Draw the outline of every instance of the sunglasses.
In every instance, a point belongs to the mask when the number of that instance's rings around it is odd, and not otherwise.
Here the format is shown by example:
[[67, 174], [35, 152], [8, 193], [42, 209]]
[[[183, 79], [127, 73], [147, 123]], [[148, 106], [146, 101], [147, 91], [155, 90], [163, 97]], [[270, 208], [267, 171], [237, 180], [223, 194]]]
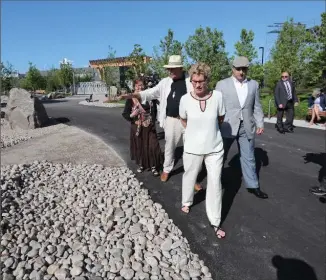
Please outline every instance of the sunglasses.
[[246, 67], [235, 67], [233, 68], [237, 71], [241, 71], [242, 70], [244, 72], [248, 70], [248, 68]]
[[283, 78], [288, 78], [290, 76], [280, 76]]

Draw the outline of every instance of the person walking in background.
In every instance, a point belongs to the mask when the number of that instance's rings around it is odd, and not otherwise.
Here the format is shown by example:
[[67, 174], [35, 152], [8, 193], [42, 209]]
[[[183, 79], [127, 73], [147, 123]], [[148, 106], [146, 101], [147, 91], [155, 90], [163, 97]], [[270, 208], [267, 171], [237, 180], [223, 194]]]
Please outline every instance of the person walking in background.
[[[183, 68], [182, 59], [180, 55], [173, 55], [169, 57], [169, 63], [163, 67], [168, 70], [169, 76], [163, 79], [154, 87], [135, 93], [134, 97], [138, 98], [141, 102], [147, 102], [158, 98], [160, 105], [160, 109], [158, 118], [160, 125], [164, 130], [165, 134], [165, 146], [163, 170], [161, 174], [161, 181], [165, 182], [169, 179], [171, 171], [173, 170], [175, 158], [175, 150], [178, 143], [184, 135], [184, 127], [180, 124], [179, 107], [181, 97], [187, 93], [193, 91], [193, 87]], [[128, 99], [132, 97], [127, 95], [122, 95], [119, 99]], [[197, 191], [202, 189], [199, 183], [194, 186]]]
[[219, 124], [223, 121], [225, 110], [223, 102], [222, 93], [218, 91], [209, 92], [208, 88], [208, 84], [210, 77], [210, 69], [205, 63], [198, 63], [190, 67], [189, 74], [194, 90], [188, 94], [182, 96], [180, 103], [179, 111], [181, 122], [185, 128], [185, 136], [183, 162], [185, 171], [182, 180], [182, 211], [188, 213], [193, 202], [194, 194], [194, 186], [197, 176], [201, 169], [203, 161], [205, 162], [207, 173], [206, 208], [207, 215], [217, 237], [220, 238], [225, 238], [225, 233], [220, 226], [221, 220], [222, 194], [221, 174], [223, 163], [223, 142], [219, 128]]
[[218, 82], [215, 89], [222, 92], [223, 99], [226, 111], [225, 119], [221, 127], [221, 131], [224, 142], [225, 161], [229, 150], [235, 139], [237, 140], [240, 154], [241, 167], [244, 180], [248, 191], [259, 198], [265, 199], [269, 196], [260, 189], [256, 169], [256, 165], [254, 152], [255, 144], [255, 133], [260, 136], [264, 131], [264, 116], [260, 102], [259, 87], [257, 81], [246, 78], [249, 66], [249, 62], [247, 58], [241, 56], [234, 59], [232, 70], [232, 76], [223, 80]]
[[[150, 169], [154, 176], [159, 176], [158, 170], [160, 170], [162, 163], [162, 155], [155, 127], [156, 109], [155, 100], [141, 104], [136, 97], [126, 100], [125, 106], [122, 115], [125, 119], [131, 123], [130, 136], [130, 148], [131, 160], [134, 160], [138, 166], [137, 172], [142, 172], [145, 170]], [[144, 84], [141, 79], [134, 81], [134, 85], [135, 93], [137, 93], [144, 88]]]
[[308, 106], [312, 111], [312, 115], [311, 120], [309, 124], [312, 125], [315, 123], [315, 120], [320, 121], [320, 115], [319, 117], [320, 112], [324, 112], [326, 109], [326, 98], [324, 92], [324, 90], [319, 89], [315, 89], [312, 94], [308, 99]]
[[[293, 81], [291, 80], [288, 72], [283, 72], [281, 76], [281, 80], [277, 82], [274, 93], [275, 104], [277, 109], [277, 122], [276, 127], [279, 132], [283, 134], [286, 132], [293, 132], [294, 110], [294, 106], [298, 106], [298, 99], [296, 93], [295, 87]], [[283, 126], [283, 119], [284, 111], [286, 114], [286, 120]]]

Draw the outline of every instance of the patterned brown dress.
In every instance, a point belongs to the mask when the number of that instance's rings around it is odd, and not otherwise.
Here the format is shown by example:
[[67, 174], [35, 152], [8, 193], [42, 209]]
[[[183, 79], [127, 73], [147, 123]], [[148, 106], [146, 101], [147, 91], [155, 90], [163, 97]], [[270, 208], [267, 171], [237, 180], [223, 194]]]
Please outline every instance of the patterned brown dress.
[[144, 114], [137, 115], [134, 117], [129, 116], [134, 112], [136, 105], [132, 99], [126, 100], [124, 111], [123, 111], [122, 115], [125, 119], [131, 123], [130, 136], [130, 150], [131, 160], [135, 160], [136, 164], [140, 166], [144, 169], [151, 169], [154, 175], [154, 169], [156, 171], [160, 170], [163, 162], [163, 158], [159, 143], [157, 136], [155, 124], [157, 111], [156, 101], [148, 102], [145, 104], [139, 104], [145, 112]]

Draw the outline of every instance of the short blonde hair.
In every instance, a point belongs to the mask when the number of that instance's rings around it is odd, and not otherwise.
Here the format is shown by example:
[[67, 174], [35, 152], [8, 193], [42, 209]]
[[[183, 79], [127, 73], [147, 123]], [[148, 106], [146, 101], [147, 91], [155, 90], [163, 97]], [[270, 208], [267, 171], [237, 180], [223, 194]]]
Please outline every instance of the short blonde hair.
[[207, 64], [199, 62], [200, 63], [193, 64], [188, 72], [190, 79], [191, 82], [192, 78], [192, 77], [194, 74], [198, 75], [202, 75], [206, 78], [204, 79], [209, 81], [211, 77], [211, 69]]
[[315, 99], [318, 95], [322, 94], [321, 93], [321, 89], [319, 88], [317, 88], [313, 90], [312, 95]]

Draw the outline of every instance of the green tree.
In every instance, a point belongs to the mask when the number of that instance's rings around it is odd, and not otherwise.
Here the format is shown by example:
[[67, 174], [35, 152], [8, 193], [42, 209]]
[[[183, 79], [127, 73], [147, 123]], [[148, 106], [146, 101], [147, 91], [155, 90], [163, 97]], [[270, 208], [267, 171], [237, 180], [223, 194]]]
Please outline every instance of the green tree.
[[129, 60], [132, 62], [132, 66], [128, 69], [126, 75], [126, 79], [130, 80], [134, 80], [136, 77], [140, 77], [143, 74], [148, 74], [148, 66], [145, 61], [146, 56], [143, 50], [139, 44], [135, 44], [134, 47], [133, 51], [131, 52], [129, 56]]
[[314, 48], [310, 46], [314, 43], [314, 39], [311, 33], [307, 31], [305, 25], [301, 24], [295, 24], [292, 19], [284, 23], [275, 44], [271, 51], [271, 59], [270, 63], [266, 63], [266, 82], [269, 88], [274, 88], [277, 81], [283, 71], [288, 71], [299, 86], [304, 84], [302, 82], [307, 63], [312, 59], [314, 52]]
[[45, 77], [42, 76], [40, 72], [33, 63], [29, 62], [29, 68], [26, 74], [26, 76], [24, 80], [22, 82], [22, 87], [28, 90], [30, 90], [34, 91], [38, 89], [45, 89], [46, 87], [46, 81]]
[[326, 87], [326, 13], [321, 13], [321, 26], [316, 26], [310, 29], [311, 34], [312, 34], [315, 40], [315, 45], [311, 46], [313, 54], [313, 58], [305, 69], [305, 80], [308, 85], [315, 86]]
[[65, 93], [66, 93], [68, 88], [73, 84], [73, 70], [72, 65], [68, 63], [69, 64], [61, 64], [60, 67], [58, 74], [60, 83], [60, 86], [65, 89]]
[[[253, 44], [254, 38], [254, 32], [251, 30], [247, 31], [246, 29], [242, 29], [240, 35], [240, 40], [235, 43], [235, 55], [238, 56], [243, 56], [247, 57], [251, 64], [249, 68], [248, 75], [248, 77], [255, 80], [259, 82], [260, 85], [262, 85], [264, 78], [264, 68], [262, 64], [257, 61], [255, 61], [258, 57], [258, 53], [256, 49]], [[233, 57], [232, 56], [231, 61], [235, 58]]]
[[174, 55], [181, 55], [184, 63], [187, 69], [187, 61], [185, 52], [183, 48], [183, 44], [179, 41], [174, 39], [174, 32], [170, 29], [168, 29], [168, 32], [164, 39], [161, 39], [158, 47], [156, 46], [153, 48], [154, 52], [152, 60], [150, 64], [151, 65], [149, 65], [153, 72], [157, 73], [160, 77], [165, 77], [167, 74], [166, 70], [162, 67], [168, 63], [169, 56]]
[[[119, 79], [119, 67], [104, 67], [103, 71], [103, 75], [102, 80], [109, 86], [116, 85]], [[116, 59], [116, 51], [110, 46], [109, 45], [109, 49], [107, 58], [110, 59]]]
[[46, 78], [46, 91], [48, 92], [52, 92], [57, 90], [61, 88], [61, 86], [62, 88], [59, 74], [59, 70], [53, 67], [52, 69], [48, 71]]
[[244, 56], [248, 58], [250, 62], [257, 58], [258, 57], [258, 53], [256, 49], [253, 45], [254, 36], [254, 32], [251, 30], [247, 31], [246, 29], [242, 29], [240, 35], [240, 39], [239, 41], [235, 43], [235, 50], [236, 48], [235, 55], [238, 56]]
[[1, 94], [2, 92], [6, 93], [10, 91], [13, 87], [17, 87], [19, 83], [18, 78], [18, 77], [13, 76], [17, 73], [16, 72], [14, 69], [13, 65], [8, 62], [7, 63], [6, 67], [3, 63], [0, 64], [1, 70]]
[[201, 26], [200, 28], [196, 29], [195, 34], [189, 37], [185, 43], [185, 47], [187, 54], [193, 62], [202, 62], [207, 64], [211, 67], [212, 77], [210, 83], [210, 87], [214, 88], [217, 82], [218, 81], [228, 76], [230, 69], [226, 51], [225, 50], [225, 42], [223, 38], [223, 33], [216, 29], [212, 29], [207, 26], [204, 30]]

